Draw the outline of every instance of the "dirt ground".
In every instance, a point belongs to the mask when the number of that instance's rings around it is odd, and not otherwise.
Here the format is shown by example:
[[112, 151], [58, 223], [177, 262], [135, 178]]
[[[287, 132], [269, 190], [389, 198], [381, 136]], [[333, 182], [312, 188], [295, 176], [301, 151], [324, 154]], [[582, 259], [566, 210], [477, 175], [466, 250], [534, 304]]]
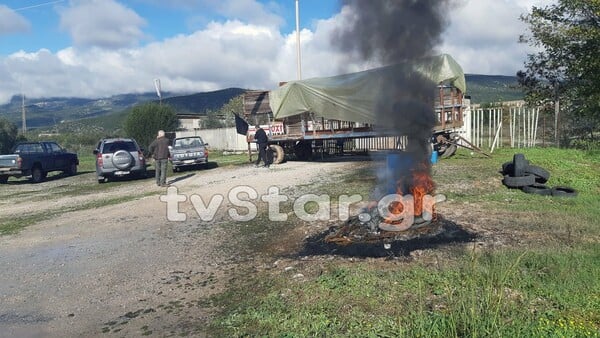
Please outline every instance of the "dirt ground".
[[[121, 203], [62, 213], [29, 226], [18, 233], [0, 238], [0, 337], [51, 337], [112, 335], [117, 336], [168, 336], [183, 335], [204, 336], [203, 325], [211, 315], [210, 305], [205, 303], [207, 296], [223, 290], [230, 279], [238, 275], [237, 268], [242, 264], [261, 264], [232, 250], [230, 232], [224, 224], [232, 224], [227, 206], [229, 192], [235, 187], [244, 186], [252, 187], [260, 197], [266, 194], [269, 187], [287, 188], [322, 181], [333, 173], [343, 173], [349, 169], [371, 164], [365, 161], [320, 163], [290, 162], [267, 169], [249, 166], [220, 168], [187, 172], [180, 176], [170, 178], [171, 189], [186, 197], [186, 201], [180, 203], [178, 211], [186, 214], [186, 221], [168, 221], [166, 204], [160, 200], [167, 190], [156, 186], [153, 179], [132, 181], [90, 194], [59, 194], [66, 187], [94, 181], [94, 174], [90, 173], [33, 184], [19, 181], [0, 187], [4, 196], [0, 201], [0, 217], [18, 217], [32, 213], [53, 213], [72, 206], [124, 196], [134, 193], [142, 197]], [[191, 195], [201, 196], [206, 205], [213, 196], [220, 195], [225, 198], [214, 221], [202, 221], [191, 203]]]

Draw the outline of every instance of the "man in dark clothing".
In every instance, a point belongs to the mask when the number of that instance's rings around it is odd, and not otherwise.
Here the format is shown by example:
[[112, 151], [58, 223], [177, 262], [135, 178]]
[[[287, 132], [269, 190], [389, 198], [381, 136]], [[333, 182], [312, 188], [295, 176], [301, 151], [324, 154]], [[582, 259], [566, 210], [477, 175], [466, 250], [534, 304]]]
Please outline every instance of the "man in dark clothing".
[[262, 159], [264, 163], [264, 167], [269, 167], [270, 164], [266, 153], [268, 138], [265, 131], [258, 125], [256, 125], [256, 132], [253, 138], [256, 140], [259, 153], [258, 158], [255, 165], [258, 167], [260, 163], [261, 159]]
[[155, 161], [155, 172], [156, 184], [159, 186], [167, 186], [166, 182], [166, 178], [167, 166], [170, 153], [169, 150], [169, 139], [165, 137], [165, 134], [163, 130], [159, 130], [157, 138], [151, 143], [149, 147], [149, 151], [152, 155]]

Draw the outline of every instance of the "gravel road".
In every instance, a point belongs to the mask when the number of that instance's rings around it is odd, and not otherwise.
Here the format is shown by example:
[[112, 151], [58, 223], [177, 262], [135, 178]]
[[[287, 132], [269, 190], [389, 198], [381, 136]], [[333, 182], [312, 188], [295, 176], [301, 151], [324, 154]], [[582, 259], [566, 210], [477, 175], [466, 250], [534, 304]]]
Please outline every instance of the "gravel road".
[[[203, 324], [211, 315], [209, 307], [201, 302], [210, 295], [223, 290], [227, 280], [235, 274], [240, 258], [227, 247], [228, 232], [224, 226], [230, 216], [227, 206], [229, 192], [236, 187], [251, 187], [260, 196], [265, 195], [270, 187], [286, 188], [318, 181], [331, 174], [340, 173], [365, 163], [355, 161], [322, 163], [290, 162], [269, 169], [246, 166], [190, 171], [171, 178], [171, 190], [187, 199], [179, 204], [178, 212], [185, 215], [185, 221], [169, 221], [165, 202], [166, 188], [157, 188], [152, 179], [127, 182], [89, 193], [73, 193], [74, 187], [95, 181], [92, 173], [53, 179], [36, 185], [18, 181], [1, 187], [0, 219], [24, 217], [30, 214], [51, 214], [16, 234], [0, 237], [0, 337], [58, 337], [111, 335], [118, 336], [173, 336], [183, 334], [203, 336]], [[192, 202], [200, 198], [207, 204], [216, 194], [225, 197], [214, 221], [202, 221]], [[119, 203], [102, 203], [108, 199], [132, 195], [139, 197]]]

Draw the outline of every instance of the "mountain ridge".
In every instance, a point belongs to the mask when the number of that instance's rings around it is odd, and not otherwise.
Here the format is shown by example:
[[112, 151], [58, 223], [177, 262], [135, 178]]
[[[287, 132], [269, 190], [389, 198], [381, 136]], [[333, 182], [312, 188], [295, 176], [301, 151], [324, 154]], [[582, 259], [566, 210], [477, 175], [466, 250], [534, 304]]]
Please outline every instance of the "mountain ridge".
[[[108, 97], [92, 99], [73, 97], [57, 97], [25, 100], [28, 128], [36, 128], [53, 126], [66, 121], [80, 121], [113, 116], [120, 116], [137, 104], [148, 102], [159, 102], [155, 92], [133, 93], [115, 95]], [[465, 74], [467, 85], [467, 95], [471, 96], [471, 103], [482, 103], [519, 100], [524, 97], [523, 93], [515, 76], [472, 74]], [[171, 105], [179, 114], [193, 114], [204, 115], [209, 110], [217, 110], [234, 97], [243, 93], [246, 89], [232, 87], [215, 91], [195, 93], [181, 93], [167, 92], [163, 93], [162, 103]], [[20, 96], [13, 96], [10, 102], [0, 106], [0, 115], [21, 126], [21, 104], [22, 100]]]

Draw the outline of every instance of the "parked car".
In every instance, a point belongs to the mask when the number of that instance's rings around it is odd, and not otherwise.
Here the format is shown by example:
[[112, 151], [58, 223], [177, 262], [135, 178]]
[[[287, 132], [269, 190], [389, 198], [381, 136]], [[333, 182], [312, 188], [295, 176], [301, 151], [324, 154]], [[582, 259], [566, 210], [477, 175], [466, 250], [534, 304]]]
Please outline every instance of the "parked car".
[[175, 172], [179, 171], [182, 167], [187, 167], [200, 164], [204, 164], [208, 162], [208, 148], [207, 150], [208, 143], [204, 143], [201, 137], [197, 136], [191, 137], [182, 137], [173, 139], [170, 149], [171, 153], [171, 162], [173, 171]]
[[6, 183], [10, 176], [18, 177], [27, 176], [31, 176], [32, 182], [37, 183], [43, 181], [46, 177], [48, 172], [55, 171], [62, 171], [69, 175], [76, 175], [79, 162], [77, 154], [68, 152], [55, 142], [23, 142], [18, 144], [12, 149], [12, 154], [4, 155], [0, 155], [0, 183]]
[[109, 138], [100, 140], [96, 148], [93, 152], [96, 156], [96, 170], [98, 182], [103, 183], [112, 177], [146, 177], [146, 161], [142, 150], [134, 139], [128, 138]]

